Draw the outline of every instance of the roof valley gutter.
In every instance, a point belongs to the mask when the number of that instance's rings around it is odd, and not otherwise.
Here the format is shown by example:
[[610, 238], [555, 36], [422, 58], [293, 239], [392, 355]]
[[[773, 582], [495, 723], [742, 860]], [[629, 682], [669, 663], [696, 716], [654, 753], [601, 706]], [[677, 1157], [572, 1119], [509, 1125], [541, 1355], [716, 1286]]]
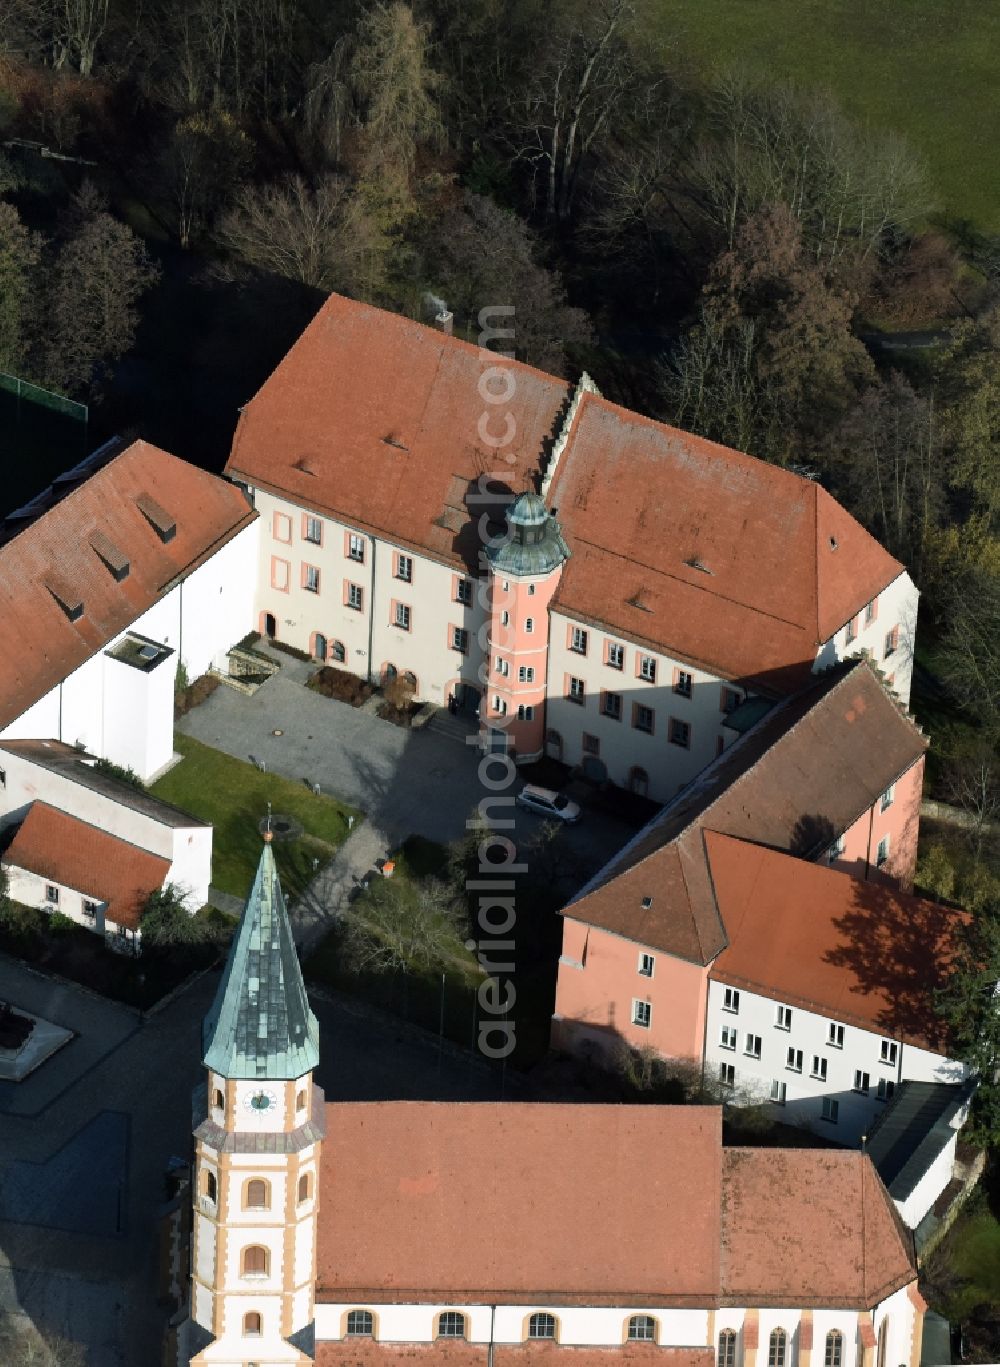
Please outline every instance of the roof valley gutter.
[[488, 1352], [487, 1367], [494, 1367], [495, 1324], [496, 1304], [490, 1304], [491, 1317], [490, 1334], [488, 1348]]

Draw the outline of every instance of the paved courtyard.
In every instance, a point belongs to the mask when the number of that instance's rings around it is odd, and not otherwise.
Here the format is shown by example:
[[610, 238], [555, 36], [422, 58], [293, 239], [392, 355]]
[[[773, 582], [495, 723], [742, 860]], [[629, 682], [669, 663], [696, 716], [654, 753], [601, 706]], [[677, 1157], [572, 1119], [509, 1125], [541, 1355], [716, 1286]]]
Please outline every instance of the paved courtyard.
[[[361, 808], [367, 817], [292, 913], [297, 940], [308, 945], [342, 912], [356, 879], [408, 835], [416, 833], [444, 844], [461, 836], [467, 819], [487, 793], [480, 778], [478, 750], [453, 737], [429, 729], [408, 730], [306, 689], [302, 683], [310, 668], [293, 660], [249, 698], [223, 686], [179, 722], [180, 731], [243, 760], [256, 759], [281, 776], [320, 785], [322, 790]], [[571, 853], [580, 885], [634, 835], [634, 826], [603, 813], [587, 812], [579, 825], [561, 831], [560, 841]], [[516, 808], [512, 837], [522, 853], [543, 822], [537, 815]]]
[[[76, 1032], [74, 1041], [22, 1084], [0, 1111], [0, 1309], [27, 1315], [46, 1330], [86, 1342], [90, 1367], [134, 1367], [158, 1362], [164, 1312], [156, 1305], [157, 1213], [164, 1196], [163, 1174], [169, 1158], [190, 1156], [191, 1091], [200, 1078], [200, 1025], [218, 984], [218, 973], [205, 975], [146, 1022], [77, 988], [53, 983], [17, 962], [0, 957], [0, 995]], [[412, 1099], [495, 1099], [518, 1092], [520, 1079], [498, 1075], [480, 1061], [405, 1025], [356, 1005], [318, 997], [313, 1003], [321, 1028], [321, 1061], [317, 1077], [329, 1100]]]

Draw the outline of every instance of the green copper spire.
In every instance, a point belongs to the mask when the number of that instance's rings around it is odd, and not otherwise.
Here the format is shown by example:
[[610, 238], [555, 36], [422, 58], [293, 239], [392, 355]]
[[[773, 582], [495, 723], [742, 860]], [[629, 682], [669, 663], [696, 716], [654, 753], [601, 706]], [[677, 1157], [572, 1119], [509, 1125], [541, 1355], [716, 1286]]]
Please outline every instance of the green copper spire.
[[263, 847], [253, 887], [231, 945], [227, 961], [214, 1003], [203, 1025], [204, 1064], [227, 1079], [294, 1080], [318, 1066], [318, 1023], [310, 1010], [268, 833]]

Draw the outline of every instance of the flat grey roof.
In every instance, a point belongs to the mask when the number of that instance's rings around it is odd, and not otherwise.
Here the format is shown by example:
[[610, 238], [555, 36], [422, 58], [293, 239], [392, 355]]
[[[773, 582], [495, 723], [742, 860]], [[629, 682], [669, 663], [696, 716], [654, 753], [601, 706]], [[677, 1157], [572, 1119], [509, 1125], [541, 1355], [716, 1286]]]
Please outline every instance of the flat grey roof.
[[149, 793], [96, 768], [95, 757], [58, 740], [5, 740], [0, 743], [0, 751], [20, 757], [151, 818], [166, 826], [174, 828], [205, 827], [210, 825]]
[[905, 1200], [916, 1187], [921, 1178], [955, 1133], [951, 1122], [970, 1098], [976, 1083], [952, 1084], [906, 1081], [899, 1088], [870, 1135], [866, 1148], [883, 1182], [895, 1200]]

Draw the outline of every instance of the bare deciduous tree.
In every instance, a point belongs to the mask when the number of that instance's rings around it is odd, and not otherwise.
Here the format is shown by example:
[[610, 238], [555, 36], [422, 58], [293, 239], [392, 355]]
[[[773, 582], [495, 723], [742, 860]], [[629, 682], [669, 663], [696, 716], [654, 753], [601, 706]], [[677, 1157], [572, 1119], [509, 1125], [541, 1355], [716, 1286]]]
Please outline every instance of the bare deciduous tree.
[[65, 393], [85, 391], [99, 366], [107, 367], [131, 348], [139, 321], [138, 300], [159, 278], [142, 242], [130, 228], [110, 215], [86, 183], [75, 201], [75, 222], [51, 264], [46, 329], [39, 345], [46, 382]]
[[24, 225], [13, 205], [0, 200], [0, 371], [22, 372], [30, 340], [33, 297], [32, 274], [41, 256], [41, 239]]
[[547, 218], [565, 220], [571, 216], [582, 164], [598, 138], [604, 134], [612, 115], [633, 80], [634, 68], [630, 46], [621, 40], [622, 30], [633, 13], [629, 0], [598, 0], [587, 6], [555, 6], [549, 17], [551, 31], [534, 67], [534, 71], [512, 112], [514, 157], [540, 169], [543, 186], [542, 200]]
[[418, 149], [423, 144], [442, 145], [445, 135], [437, 100], [443, 80], [430, 63], [428, 26], [415, 20], [411, 9], [400, 0], [390, 4], [377, 4], [370, 8], [360, 23], [351, 65], [351, 82], [363, 106], [361, 121], [364, 145], [364, 173], [388, 164], [410, 172]]
[[65, 1339], [43, 1336], [27, 1316], [7, 1312], [0, 1315], [0, 1358], [6, 1367], [85, 1367], [87, 1357], [82, 1347]]
[[933, 395], [919, 396], [905, 378], [895, 372], [870, 387], [830, 435], [824, 454], [837, 487], [864, 522], [894, 554], [905, 560], [912, 569], [920, 563], [926, 539], [944, 499], [944, 474], [940, 429]]
[[349, 67], [351, 45], [345, 35], [334, 46], [326, 58], [310, 64], [305, 75], [303, 114], [306, 132], [318, 148], [325, 162], [337, 163], [341, 160], [343, 132], [351, 106]]
[[897, 135], [871, 132], [851, 123], [828, 94], [800, 92], [788, 86], [756, 85], [740, 73], [729, 73], [717, 82], [709, 97], [707, 129], [692, 158], [689, 186], [693, 198], [726, 245], [733, 246], [740, 225], [763, 206], [783, 201], [803, 226], [804, 242], [815, 259], [827, 268], [839, 265], [844, 257], [865, 259], [877, 251], [887, 229], [904, 225], [929, 208], [923, 168], [912, 150]]
[[426, 251], [426, 271], [436, 291], [442, 292], [458, 318], [473, 325], [481, 308], [502, 302], [514, 306], [515, 343], [518, 355], [541, 368], [560, 375], [566, 372], [565, 345], [590, 341], [593, 333], [586, 313], [568, 305], [561, 278], [537, 260], [538, 247], [528, 226], [516, 215], [484, 197], [467, 192], [461, 205], [430, 226]]
[[171, 200], [181, 247], [188, 248], [195, 238], [205, 231], [239, 179], [249, 155], [249, 141], [231, 115], [223, 111], [210, 114], [198, 114], [179, 120], [162, 160], [161, 169], [164, 186]]
[[804, 250], [801, 224], [785, 205], [763, 207], [738, 229], [733, 247], [715, 261], [703, 292], [701, 316], [672, 356], [665, 393], [673, 419], [754, 454], [785, 464], [812, 448], [831, 422], [839, 419], [875, 373], [866, 350], [851, 332], [853, 301]]
[[982, 857], [984, 843], [1000, 817], [1000, 762], [995, 743], [982, 735], [969, 744], [952, 747], [945, 757], [942, 776], [942, 791], [946, 800], [959, 808], [965, 814], [970, 843], [976, 865]]
[[354, 902], [345, 926], [345, 947], [350, 961], [360, 971], [417, 973], [445, 969], [452, 965], [457, 952], [461, 919], [451, 887], [437, 880], [424, 880], [415, 886], [385, 878], [377, 878], [361, 898]]
[[328, 175], [313, 189], [298, 175], [278, 185], [243, 188], [218, 226], [218, 239], [231, 254], [246, 265], [296, 281], [324, 292], [336, 290], [371, 295], [382, 277], [388, 245], [368, 215], [364, 203], [345, 177]]
[[940, 675], [953, 694], [984, 726], [994, 741], [1000, 739], [1000, 575], [981, 565], [969, 568], [961, 581], [952, 583], [951, 602], [939, 660]]

